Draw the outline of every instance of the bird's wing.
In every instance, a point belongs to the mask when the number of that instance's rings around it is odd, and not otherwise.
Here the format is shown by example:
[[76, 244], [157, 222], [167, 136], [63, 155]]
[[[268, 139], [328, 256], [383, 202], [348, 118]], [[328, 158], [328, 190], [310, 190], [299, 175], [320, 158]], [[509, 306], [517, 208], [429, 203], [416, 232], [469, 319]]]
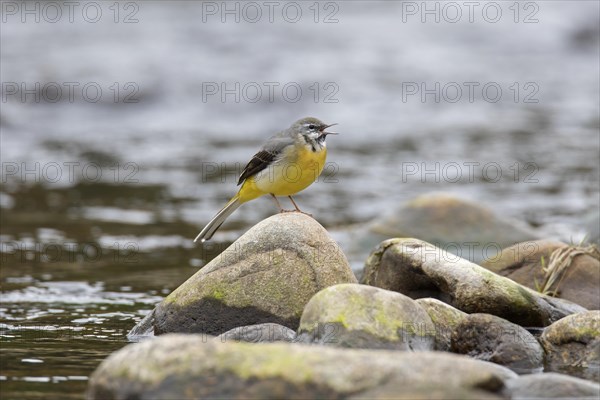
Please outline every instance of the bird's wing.
[[256, 153], [244, 169], [241, 174], [238, 181], [238, 185], [242, 184], [245, 180], [263, 170], [280, 157], [286, 147], [294, 143], [292, 138], [286, 135], [286, 136], [277, 135], [270, 138], [258, 153]]

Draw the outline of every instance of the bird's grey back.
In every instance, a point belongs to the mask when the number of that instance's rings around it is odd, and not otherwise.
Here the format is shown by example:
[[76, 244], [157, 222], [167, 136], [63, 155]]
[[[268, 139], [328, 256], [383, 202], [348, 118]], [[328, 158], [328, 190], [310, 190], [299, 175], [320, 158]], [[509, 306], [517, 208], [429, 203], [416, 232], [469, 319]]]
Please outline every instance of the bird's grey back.
[[261, 149], [272, 153], [277, 154], [281, 153], [286, 146], [294, 144], [294, 138], [290, 129], [286, 129], [270, 137]]

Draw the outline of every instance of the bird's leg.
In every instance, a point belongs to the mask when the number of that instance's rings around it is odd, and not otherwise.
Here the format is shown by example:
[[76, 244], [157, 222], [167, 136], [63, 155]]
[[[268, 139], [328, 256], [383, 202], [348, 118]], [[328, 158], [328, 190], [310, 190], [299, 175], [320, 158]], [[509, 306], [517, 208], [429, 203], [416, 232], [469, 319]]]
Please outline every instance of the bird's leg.
[[295, 207], [297, 211], [301, 213], [309, 216], [312, 217], [312, 215], [308, 213], [301, 211], [295, 201], [293, 200], [292, 196], [288, 196], [291, 201]]
[[275, 202], [278, 208], [280, 213], [289, 212], [291, 212], [291, 210], [286, 210], [282, 208], [278, 200], [274, 194], [271, 194], [271, 195]]
[[296, 211], [301, 212], [302, 212], [299, 208], [298, 206], [293, 199], [292, 196], [288, 196], [288, 197], [291, 201], [295, 207]]

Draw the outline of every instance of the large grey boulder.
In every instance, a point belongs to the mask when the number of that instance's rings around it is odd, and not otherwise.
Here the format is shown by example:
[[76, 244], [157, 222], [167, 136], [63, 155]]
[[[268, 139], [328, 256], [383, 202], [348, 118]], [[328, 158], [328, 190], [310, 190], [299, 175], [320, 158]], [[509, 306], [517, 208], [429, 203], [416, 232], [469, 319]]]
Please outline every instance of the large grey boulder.
[[[141, 324], [146, 327], [152, 327], [156, 335], [172, 332], [220, 334], [236, 327], [270, 322], [277, 323], [295, 330], [305, 305], [315, 293], [326, 287], [340, 283], [356, 283], [356, 279], [351, 270], [344, 254], [322, 226], [312, 218], [301, 213], [291, 212], [274, 215], [254, 226], [234, 243], [165, 298]], [[131, 333], [140, 334], [140, 328], [134, 328]]]
[[401, 205], [388, 215], [383, 215], [368, 226], [368, 230], [357, 238], [356, 247], [369, 250], [385, 239], [399, 237], [409, 237], [423, 240], [445, 249], [473, 262], [478, 262], [515, 243], [538, 238], [538, 235], [523, 223], [495, 213], [490, 209], [476, 203], [460, 198], [448, 193], [435, 192], [418, 196]]
[[369, 257], [366, 264], [362, 283], [402, 293], [412, 298], [433, 297], [448, 303], [462, 311], [469, 313], [488, 313], [526, 327], [539, 327], [546, 326], [569, 314], [585, 311], [585, 308], [565, 300], [554, 298], [540, 294], [509, 279], [493, 273], [471, 262], [421, 240], [397, 238], [382, 242]]
[[416, 393], [439, 393], [442, 387], [450, 393], [479, 391], [492, 397], [504, 391], [504, 380], [517, 378], [513, 372], [500, 366], [458, 355], [438, 352], [406, 352], [387, 350], [366, 350], [344, 349], [283, 343], [256, 344], [207, 340], [201, 335], [186, 335], [170, 334], [126, 346], [105, 359], [91, 376], [88, 389], [88, 399], [169, 399], [236, 398], [282, 399], [301, 398], [347, 398], [372, 393], [377, 390], [395, 393], [395, 398]]
[[301, 319], [298, 331], [298, 341], [323, 344], [339, 347], [408, 350], [434, 350], [435, 328], [426, 311], [410, 298], [398, 293], [369, 286], [354, 284], [341, 284], [326, 288], [315, 295], [306, 306]]

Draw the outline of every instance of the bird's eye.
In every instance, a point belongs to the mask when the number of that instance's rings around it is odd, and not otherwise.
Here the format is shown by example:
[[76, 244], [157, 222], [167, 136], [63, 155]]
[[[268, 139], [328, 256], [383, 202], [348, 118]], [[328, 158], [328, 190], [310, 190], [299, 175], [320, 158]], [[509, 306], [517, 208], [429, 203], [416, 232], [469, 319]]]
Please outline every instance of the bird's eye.
[[311, 124], [307, 127], [312, 130], [316, 129], [316, 125], [312, 124]]

